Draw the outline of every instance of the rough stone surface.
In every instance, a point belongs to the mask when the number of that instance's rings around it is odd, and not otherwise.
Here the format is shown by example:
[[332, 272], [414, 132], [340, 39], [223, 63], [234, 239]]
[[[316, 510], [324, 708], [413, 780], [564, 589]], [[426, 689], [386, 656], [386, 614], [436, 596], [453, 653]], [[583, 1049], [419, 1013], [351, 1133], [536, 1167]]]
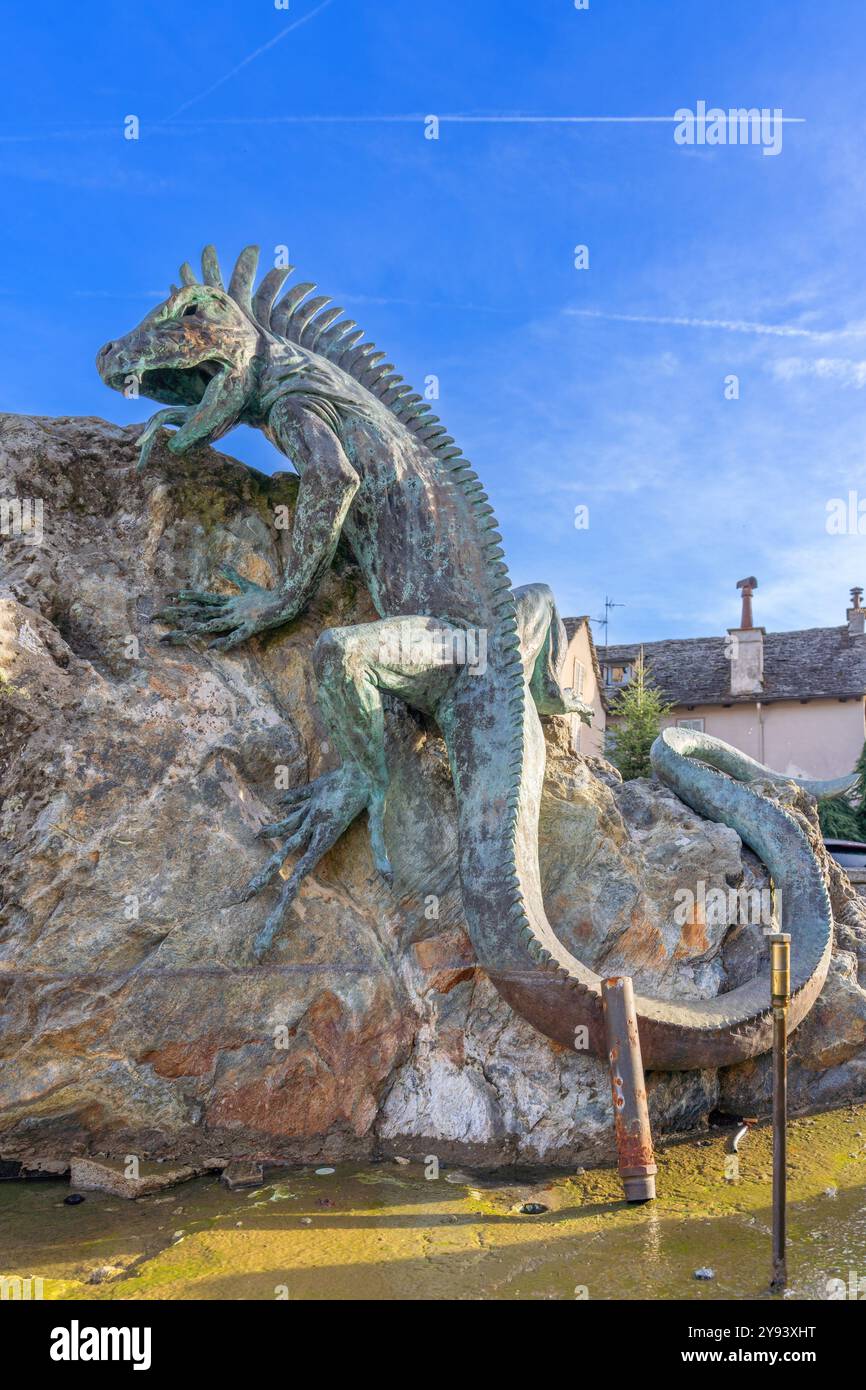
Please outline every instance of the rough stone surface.
[[221, 1174], [221, 1182], [231, 1190], [236, 1190], [246, 1188], [253, 1188], [263, 1185], [263, 1169], [261, 1163], [237, 1160], [225, 1166]]
[[74, 1189], [102, 1191], [115, 1196], [131, 1199], [161, 1191], [191, 1179], [201, 1173], [202, 1169], [190, 1165], [174, 1166], [167, 1164], [163, 1166], [152, 1165], [135, 1176], [130, 1176], [122, 1163], [83, 1157], [73, 1157], [70, 1166], [70, 1184]]
[[[272, 817], [279, 792], [336, 764], [318, 715], [310, 652], [321, 629], [374, 617], [353, 561], [342, 549], [316, 600], [292, 627], [227, 654], [161, 645], [149, 619], [171, 589], [217, 587], [221, 562], [267, 585], [278, 575], [296, 483], [286, 472], [267, 478], [209, 449], [179, 461], [158, 447], [146, 474], [134, 472], [136, 433], [95, 420], [0, 417], [0, 496], [44, 500], [44, 543], [6, 536], [0, 542], [0, 1151], [4, 1158], [96, 1153], [159, 1155], [196, 1163], [336, 1158], [381, 1150], [475, 1161], [576, 1162], [611, 1152], [609, 1087], [603, 1064], [550, 1043], [515, 1014], [476, 968], [463, 923], [456, 875], [454, 807], [445, 753], [434, 728], [396, 704], [388, 720], [392, 788], [385, 831], [396, 878], [392, 892], [374, 874], [364, 825], [356, 824], [301, 890], [290, 923], [260, 966], [250, 951], [273, 895], [239, 906], [237, 893], [268, 853], [255, 830]], [[632, 973], [638, 990], [685, 998], [712, 996], [752, 976], [766, 954], [761, 926], [715, 925], [698, 906], [681, 922], [675, 917], [676, 891], [763, 885], [761, 867], [728, 828], [702, 821], [654, 782], [621, 783], [607, 764], [570, 755], [561, 722], [548, 719], [548, 770], [541, 828], [542, 873], [549, 918], [568, 946], [595, 971]], [[839, 945], [825, 991], [795, 1039], [790, 1082], [796, 1104], [835, 1103], [866, 1090], [866, 908], [837, 869], [832, 879]], [[699, 1127], [714, 1108], [750, 1113], [766, 1108], [768, 1064], [762, 1059], [726, 1071], [653, 1075], [647, 1088], [656, 1131]], [[814, 815], [799, 793], [790, 804], [807, 820]]]

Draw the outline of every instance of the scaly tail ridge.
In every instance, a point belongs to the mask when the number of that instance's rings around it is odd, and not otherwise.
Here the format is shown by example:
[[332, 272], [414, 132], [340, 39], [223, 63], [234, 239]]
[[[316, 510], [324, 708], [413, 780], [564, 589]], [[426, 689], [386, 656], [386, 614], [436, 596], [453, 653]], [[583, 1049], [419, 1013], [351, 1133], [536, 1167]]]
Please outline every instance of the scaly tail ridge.
[[[533, 1025], [559, 1043], [605, 1054], [599, 977], [568, 952], [548, 924], [542, 902], [537, 848], [538, 816], [544, 767], [544, 739], [531, 699], [515, 702], [514, 668], [497, 660], [495, 652], [486, 677], [495, 687], [485, 691], [483, 704], [467, 677], [459, 687], [443, 720], [458, 792], [461, 882], [469, 931], [480, 962], [502, 995]], [[830, 903], [822, 871], [807, 838], [792, 815], [749, 785], [761, 779], [787, 781], [720, 741], [692, 730], [665, 730], [653, 746], [652, 761], [658, 777], [701, 816], [731, 826], [766, 864], [781, 902], [781, 926], [792, 933], [792, 994], [788, 1027], [795, 1028], [811, 1008], [827, 977], [833, 938]], [[715, 999], [674, 1001], [638, 995], [636, 1003], [645, 1066], [672, 1070], [726, 1066], [760, 1054], [772, 1045], [772, 1022], [768, 978], [764, 975]], [[519, 735], [509, 737], [507, 714], [520, 717]], [[481, 708], [494, 712], [481, 720]]]

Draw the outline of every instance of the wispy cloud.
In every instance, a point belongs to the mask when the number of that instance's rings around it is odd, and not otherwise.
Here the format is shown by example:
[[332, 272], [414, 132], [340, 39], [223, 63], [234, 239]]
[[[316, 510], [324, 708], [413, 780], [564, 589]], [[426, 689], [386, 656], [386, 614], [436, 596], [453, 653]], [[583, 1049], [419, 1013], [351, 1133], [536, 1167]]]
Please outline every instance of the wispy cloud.
[[861, 389], [866, 385], [866, 361], [836, 358], [826, 358], [806, 359], [798, 357], [787, 357], [774, 362], [771, 367], [772, 373], [777, 380], [789, 381], [798, 378], [809, 376], [833, 382], [846, 387]]
[[101, 289], [72, 289], [71, 297], [89, 299], [124, 300], [153, 299], [161, 300], [166, 297], [166, 290], [132, 290], [125, 292]]
[[[862, 582], [862, 538], [856, 536], [830, 537], [825, 535], [813, 543], [781, 545], [774, 548], [772, 555], [758, 557], [764, 571], [755, 597], [756, 617], [769, 631], [785, 631], [801, 627], [841, 625], [844, 621], [850, 586]], [[709, 613], [716, 631], [736, 620], [737, 607], [732, 599], [721, 595], [721, 600]]]
[[509, 311], [501, 306], [480, 304], [468, 301], [456, 301], [434, 300], [363, 294], [335, 289], [332, 299], [343, 301], [352, 306], [358, 305], [377, 306], [393, 306], [417, 309], [441, 310], [447, 313], [474, 313], [494, 315], [504, 315]]
[[747, 320], [733, 320], [696, 317], [628, 314], [589, 309], [568, 308], [564, 312], [571, 316], [646, 325], [718, 330], [734, 333], [792, 338], [801, 338], [813, 341], [827, 341], [855, 337], [866, 337], [866, 325], [829, 330], [817, 330], [792, 325], [770, 324]]
[[97, 168], [90, 164], [82, 168], [69, 158], [50, 166], [24, 161], [14, 164], [3, 155], [0, 159], [0, 177], [35, 183], [53, 184], [60, 187], [89, 192], [109, 191], [115, 194], [123, 193], [132, 196], [154, 197], [173, 192], [180, 187], [180, 180], [176, 176], [154, 175], [145, 170], [123, 168], [116, 159], [108, 161], [104, 157]]

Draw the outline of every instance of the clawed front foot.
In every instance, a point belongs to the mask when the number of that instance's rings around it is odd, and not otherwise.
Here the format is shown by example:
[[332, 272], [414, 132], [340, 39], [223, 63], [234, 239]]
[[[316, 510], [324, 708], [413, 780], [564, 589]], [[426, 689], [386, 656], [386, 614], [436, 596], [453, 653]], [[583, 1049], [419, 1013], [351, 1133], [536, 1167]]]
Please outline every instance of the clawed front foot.
[[219, 572], [239, 589], [240, 593], [227, 595], [203, 591], [181, 590], [169, 595], [176, 603], [155, 614], [153, 620], [169, 624], [174, 630], [163, 637], [161, 641], [174, 644], [185, 642], [189, 636], [211, 637], [209, 646], [221, 650], [228, 650], [239, 645], [250, 637], [288, 622], [294, 615], [285, 595], [262, 587], [243, 577], [230, 566], [223, 566]]
[[169, 424], [180, 426], [184, 424], [193, 411], [193, 407], [178, 406], [166, 408], [155, 413], [146, 424], [138, 439], [139, 454], [137, 464], [137, 471], [143, 470], [147, 464], [155, 442], [162, 428]]
[[593, 709], [577, 696], [572, 689], [564, 689], [563, 694], [563, 703], [565, 707], [565, 712], [571, 714], [577, 714], [583, 723], [591, 726], [594, 715]]
[[369, 793], [367, 782], [358, 769], [347, 766], [325, 774], [306, 786], [294, 790], [283, 799], [291, 808], [288, 815], [280, 821], [262, 826], [257, 834], [268, 839], [289, 836], [244, 889], [240, 901], [247, 901], [277, 878], [284, 863], [290, 855], [299, 853], [300, 857], [282, 887], [278, 901], [255, 940], [253, 950], [257, 960], [266, 952], [292, 903], [304, 878], [335, 843], [367, 804]]

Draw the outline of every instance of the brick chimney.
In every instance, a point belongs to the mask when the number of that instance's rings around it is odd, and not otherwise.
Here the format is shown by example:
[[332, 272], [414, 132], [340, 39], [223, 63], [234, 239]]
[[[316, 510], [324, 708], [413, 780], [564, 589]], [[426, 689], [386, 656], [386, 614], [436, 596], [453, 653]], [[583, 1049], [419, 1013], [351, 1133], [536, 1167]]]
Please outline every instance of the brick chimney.
[[730, 688], [732, 695], [761, 694], [763, 690], [763, 653], [765, 630], [761, 627], [755, 627], [753, 623], [752, 598], [758, 583], [754, 576], [738, 581], [737, 588], [741, 590], [742, 600], [741, 623], [739, 628], [728, 629], [729, 638], [726, 649], [731, 665]]
[[863, 636], [866, 631], [866, 610], [862, 606], [863, 588], [855, 587], [850, 590], [851, 606], [846, 611], [849, 638]]

